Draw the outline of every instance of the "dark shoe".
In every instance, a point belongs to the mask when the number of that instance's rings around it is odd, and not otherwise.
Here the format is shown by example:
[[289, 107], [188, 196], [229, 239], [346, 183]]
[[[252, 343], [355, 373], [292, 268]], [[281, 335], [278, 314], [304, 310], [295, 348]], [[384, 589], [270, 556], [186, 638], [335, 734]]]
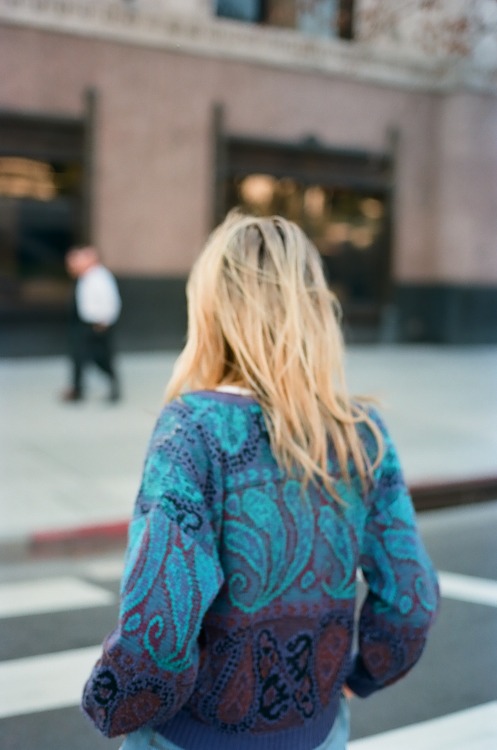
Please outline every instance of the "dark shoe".
[[75, 389], [68, 389], [62, 393], [60, 397], [61, 401], [66, 402], [74, 402], [81, 401], [83, 398], [82, 392]]

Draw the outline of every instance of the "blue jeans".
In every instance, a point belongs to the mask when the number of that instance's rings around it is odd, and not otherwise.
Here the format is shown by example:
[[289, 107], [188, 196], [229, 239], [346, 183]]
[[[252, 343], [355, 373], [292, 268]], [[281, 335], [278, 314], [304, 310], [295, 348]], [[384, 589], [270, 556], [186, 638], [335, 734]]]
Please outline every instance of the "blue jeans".
[[[340, 702], [340, 709], [330, 733], [324, 742], [314, 750], [346, 750], [349, 734], [350, 714], [348, 702], [343, 696]], [[156, 732], [147, 728], [143, 728], [127, 736], [120, 750], [181, 750], [183, 749], [170, 742]]]

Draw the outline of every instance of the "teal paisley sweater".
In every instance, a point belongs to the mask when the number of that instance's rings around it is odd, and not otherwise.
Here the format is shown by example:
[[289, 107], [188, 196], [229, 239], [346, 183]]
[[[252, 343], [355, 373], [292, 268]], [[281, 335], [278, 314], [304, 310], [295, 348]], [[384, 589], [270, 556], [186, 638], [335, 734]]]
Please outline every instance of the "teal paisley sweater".
[[[367, 494], [355, 474], [349, 485], [338, 479], [338, 462], [330, 447], [329, 465], [345, 504], [338, 504], [314, 483], [303, 489], [298, 477], [282, 472], [272, 454], [262, 410], [254, 399], [232, 394], [205, 391], [188, 394], [163, 408], [150, 443], [129, 536], [117, 627], [105, 640], [102, 653], [84, 689], [83, 708], [103, 734], [113, 737], [148, 725], [180, 747], [225, 750], [311, 750], [325, 740], [337, 713], [340, 693], [344, 684], [363, 697], [401, 678], [419, 659], [439, 604], [436, 575], [418, 533], [413, 508], [401, 472], [396, 450], [378, 414], [370, 412], [384, 434], [385, 454]], [[355, 623], [357, 570], [361, 570], [369, 589]], [[372, 459], [375, 455], [375, 441], [366, 425], [359, 426], [360, 436]], [[352, 653], [353, 629], [357, 629], [357, 653]]]

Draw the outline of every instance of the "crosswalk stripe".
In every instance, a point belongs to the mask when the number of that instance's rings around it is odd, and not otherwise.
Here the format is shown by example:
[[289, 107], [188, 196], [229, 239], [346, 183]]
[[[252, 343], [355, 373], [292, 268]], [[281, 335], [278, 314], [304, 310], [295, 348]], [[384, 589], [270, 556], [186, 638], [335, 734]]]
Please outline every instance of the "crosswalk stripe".
[[97, 580], [119, 580], [122, 575], [124, 567], [124, 563], [122, 559], [116, 560], [105, 560], [84, 564], [83, 573], [88, 576]]
[[[57, 577], [47, 579], [15, 582], [0, 584], [0, 619], [12, 617], [108, 605], [116, 601], [114, 594], [105, 589], [75, 577]], [[441, 571], [439, 573], [442, 596], [462, 601], [497, 607], [497, 582], [493, 580]], [[118, 566], [113, 564], [100, 570], [95, 564], [95, 569], [87, 572], [99, 579], [117, 578]]]
[[[441, 593], [443, 597], [467, 602], [497, 607], [497, 581], [489, 579], [443, 571], [438, 571], [438, 575], [440, 583]], [[362, 571], [358, 570], [357, 577], [359, 581], [365, 583]]]
[[101, 653], [101, 646], [67, 651], [8, 661], [0, 664], [0, 718], [4, 718], [43, 711], [79, 705], [84, 683], [89, 676], [94, 663]]
[[410, 726], [350, 742], [348, 746], [351, 750], [398, 750], [399, 746], [403, 750], [456, 750], [495, 750], [497, 743], [497, 700], [486, 704]]
[[7, 618], [25, 615], [29, 615], [107, 605], [115, 602], [115, 596], [110, 592], [102, 588], [73, 577], [56, 577], [47, 579], [13, 582], [0, 585], [0, 618]]
[[[84, 683], [101, 651], [98, 646], [9, 661], [0, 664], [0, 718], [4, 718], [79, 705]], [[454, 750], [494, 750], [497, 736], [497, 701], [486, 704], [410, 726], [354, 741], [349, 744], [350, 750], [397, 750], [399, 746], [406, 750]]]
[[[497, 581], [493, 580], [441, 571], [439, 575], [442, 596], [452, 599], [491, 606], [497, 606]], [[123, 563], [120, 559], [90, 563], [84, 567], [84, 573], [97, 580], [119, 580], [123, 570]], [[365, 581], [359, 568], [358, 573], [358, 580]]]
[[[101, 652], [101, 646], [90, 647], [9, 661], [0, 664], [0, 719], [10, 717], [75, 706], [79, 704], [84, 683]], [[397, 750], [399, 746], [406, 750], [457, 750], [494, 750], [497, 736], [497, 700], [490, 703], [410, 726], [354, 741], [349, 744], [350, 750]]]
[[[8, 717], [73, 706], [79, 703], [83, 684], [100, 653], [100, 645], [85, 648], [7, 661], [0, 664], [0, 718]], [[406, 750], [463, 750], [493, 750], [497, 745], [497, 701], [436, 719], [352, 742], [349, 746], [352, 750], [394, 750], [401, 746]], [[116, 602], [115, 595], [101, 587], [75, 577], [61, 576], [52, 578], [0, 584], [0, 618], [29, 615], [107, 605]], [[441, 571], [439, 574], [443, 596], [473, 603], [497, 606], [497, 581]], [[103, 580], [118, 569], [110, 566], [101, 572]]]
[[446, 572], [439, 572], [439, 577], [442, 596], [453, 599], [474, 603], [497, 607], [497, 581], [476, 577]]

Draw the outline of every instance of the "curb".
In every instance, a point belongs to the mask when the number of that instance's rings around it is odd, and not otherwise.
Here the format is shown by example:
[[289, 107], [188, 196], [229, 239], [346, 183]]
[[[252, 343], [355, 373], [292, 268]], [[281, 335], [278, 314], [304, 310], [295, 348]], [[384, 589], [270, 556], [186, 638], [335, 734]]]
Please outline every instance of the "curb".
[[[124, 551], [130, 518], [125, 520], [61, 529], [36, 532], [30, 536], [0, 540], [0, 561], [19, 561], [27, 559], [84, 555], [115, 551]], [[492, 476], [458, 481], [441, 481], [411, 485], [410, 490], [416, 510], [422, 512], [491, 501], [497, 499], [497, 476]]]
[[38, 559], [42, 558], [87, 555], [120, 550], [124, 551], [130, 518], [121, 521], [37, 532], [33, 534], [17, 538], [0, 540], [0, 562], [8, 562]]
[[28, 549], [31, 556], [38, 557], [53, 554], [79, 554], [123, 547], [126, 543], [129, 523], [130, 518], [121, 521], [83, 526], [65, 529], [53, 530], [34, 533], [28, 540]]
[[497, 475], [461, 480], [452, 480], [420, 483], [411, 485], [410, 490], [415, 508], [419, 512], [434, 510], [489, 501], [497, 499]]

